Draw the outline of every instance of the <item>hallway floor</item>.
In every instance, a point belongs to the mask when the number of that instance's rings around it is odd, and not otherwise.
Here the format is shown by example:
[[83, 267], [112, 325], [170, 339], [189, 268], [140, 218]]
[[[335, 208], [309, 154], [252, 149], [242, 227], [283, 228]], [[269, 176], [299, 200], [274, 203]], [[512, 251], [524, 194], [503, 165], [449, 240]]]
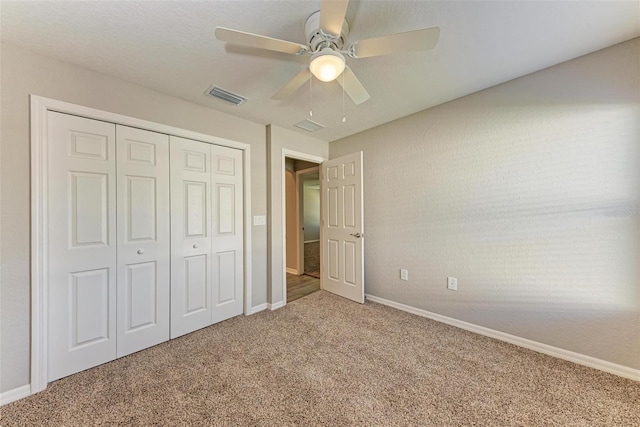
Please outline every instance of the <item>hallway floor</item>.
[[320, 290], [320, 279], [306, 275], [296, 275], [287, 273], [287, 303], [289, 303], [305, 296]]

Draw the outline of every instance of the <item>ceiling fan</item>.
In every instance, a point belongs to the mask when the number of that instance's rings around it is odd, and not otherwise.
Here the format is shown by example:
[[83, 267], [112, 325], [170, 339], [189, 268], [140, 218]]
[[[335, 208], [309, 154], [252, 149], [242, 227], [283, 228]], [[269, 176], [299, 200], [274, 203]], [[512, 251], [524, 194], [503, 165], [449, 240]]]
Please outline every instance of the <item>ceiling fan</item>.
[[[429, 28], [355, 41], [346, 46], [345, 41], [349, 32], [349, 25], [345, 18], [349, 0], [322, 0], [320, 9], [309, 16], [305, 24], [305, 32], [308, 45], [278, 39], [222, 27], [216, 27], [215, 35], [218, 40], [245, 46], [298, 55], [311, 55], [309, 67], [298, 74], [273, 96], [274, 101], [287, 98], [311, 78], [310, 73], [323, 82], [329, 82], [337, 79], [353, 102], [357, 105], [369, 100], [370, 96], [353, 72], [346, 64], [345, 55], [353, 59], [432, 49], [437, 43], [440, 31], [439, 27]], [[342, 79], [337, 78], [343, 74]]]

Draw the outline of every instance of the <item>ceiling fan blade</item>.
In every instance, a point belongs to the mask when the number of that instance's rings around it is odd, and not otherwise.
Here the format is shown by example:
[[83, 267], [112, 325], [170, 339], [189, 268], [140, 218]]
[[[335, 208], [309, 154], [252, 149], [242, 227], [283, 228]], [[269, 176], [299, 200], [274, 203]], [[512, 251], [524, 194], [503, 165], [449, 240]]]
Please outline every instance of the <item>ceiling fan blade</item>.
[[300, 54], [309, 51], [307, 46], [297, 43], [273, 38], [254, 34], [222, 27], [215, 28], [215, 35], [218, 40], [241, 45], [257, 48], [293, 54]]
[[440, 27], [433, 27], [424, 29], [367, 39], [356, 42], [352, 45], [354, 49], [354, 57], [359, 58], [379, 56], [383, 55], [416, 51], [421, 50], [428, 50], [434, 48], [438, 41], [440, 33]]
[[350, 0], [322, 0], [320, 10], [320, 29], [326, 33], [339, 37], [341, 33], [345, 18], [347, 7]]
[[310, 70], [306, 69], [300, 72], [272, 97], [273, 100], [282, 100], [287, 98], [292, 95], [295, 91], [308, 81], [310, 77]]
[[[351, 69], [347, 66], [344, 71], [342, 76], [340, 76], [336, 79], [355, 104], [358, 105], [366, 101], [370, 98], [369, 94], [355, 75]], [[344, 76], [344, 82], [342, 81]]]

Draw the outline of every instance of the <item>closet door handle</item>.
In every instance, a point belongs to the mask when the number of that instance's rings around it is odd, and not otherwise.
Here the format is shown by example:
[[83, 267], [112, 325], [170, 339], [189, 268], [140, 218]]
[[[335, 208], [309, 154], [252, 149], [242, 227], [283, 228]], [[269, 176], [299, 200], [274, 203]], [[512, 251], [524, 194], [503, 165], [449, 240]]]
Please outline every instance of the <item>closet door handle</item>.
[[138, 249], [137, 252], [137, 254], [141, 254], [140, 255], [144, 254], [144, 250], [142, 249]]
[[197, 244], [193, 244], [193, 248], [196, 249], [198, 248], [198, 245]]

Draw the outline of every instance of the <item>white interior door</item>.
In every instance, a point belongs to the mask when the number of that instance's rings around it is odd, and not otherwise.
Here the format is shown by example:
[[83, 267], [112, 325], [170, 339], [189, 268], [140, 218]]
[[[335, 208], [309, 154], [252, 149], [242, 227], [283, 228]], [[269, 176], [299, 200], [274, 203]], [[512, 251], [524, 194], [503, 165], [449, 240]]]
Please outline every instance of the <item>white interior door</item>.
[[212, 215], [213, 221], [212, 234], [212, 297], [213, 301], [212, 324], [243, 313], [244, 258], [243, 227], [243, 174], [242, 151], [226, 147], [211, 145], [212, 195]]
[[117, 232], [118, 236], [117, 259], [117, 358], [160, 343], [169, 339], [170, 249], [169, 223], [170, 219], [169, 192], [169, 135], [118, 125], [116, 129], [117, 175]]
[[321, 244], [323, 269], [321, 273], [321, 280], [323, 289], [360, 303], [364, 303], [364, 277], [363, 254], [364, 249], [363, 206], [363, 152], [358, 152], [322, 163], [321, 188], [321, 207], [322, 211], [321, 224]]
[[47, 205], [48, 215], [48, 329], [48, 382], [114, 359], [116, 355], [116, 186], [115, 125], [103, 122], [48, 111], [47, 115], [48, 187]]
[[171, 308], [171, 338], [176, 337], [210, 325], [212, 317], [211, 304], [211, 179], [211, 151], [209, 144], [171, 136], [170, 144], [171, 168]]

